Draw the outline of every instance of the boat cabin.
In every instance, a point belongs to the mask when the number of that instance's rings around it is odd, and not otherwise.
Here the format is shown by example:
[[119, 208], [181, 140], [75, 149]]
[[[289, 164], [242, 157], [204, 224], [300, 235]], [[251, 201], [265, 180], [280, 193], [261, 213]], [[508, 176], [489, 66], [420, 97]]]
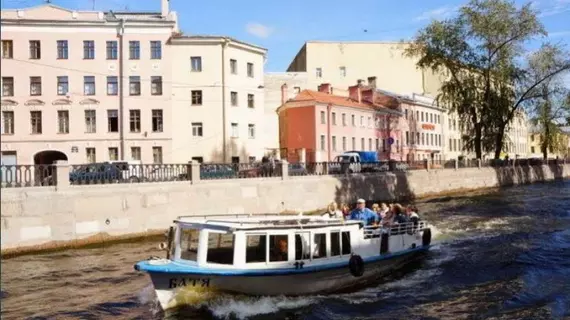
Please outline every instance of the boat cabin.
[[175, 221], [176, 227], [171, 231], [169, 256], [173, 261], [213, 268], [233, 268], [246, 269], [291, 267], [294, 262], [305, 264], [317, 264], [348, 260], [358, 237], [362, 238], [361, 224], [357, 221], [345, 221], [341, 219], [330, 219], [317, 216], [251, 215], [192, 217], [181, 217]]

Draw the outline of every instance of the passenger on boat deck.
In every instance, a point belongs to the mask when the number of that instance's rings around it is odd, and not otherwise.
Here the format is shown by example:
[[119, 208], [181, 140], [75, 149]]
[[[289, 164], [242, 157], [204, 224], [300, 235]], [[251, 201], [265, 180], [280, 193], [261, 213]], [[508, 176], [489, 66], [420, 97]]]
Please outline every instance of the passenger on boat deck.
[[379, 207], [378, 203], [374, 203], [372, 206], [371, 210], [372, 208], [372, 212], [373, 211], [378, 215], [379, 215], [380, 209], [380, 205]]
[[334, 218], [343, 218], [344, 216], [341, 210], [339, 210], [336, 202], [331, 202], [328, 207], [328, 210], [322, 215], [323, 217]]
[[409, 222], [409, 220], [404, 211], [403, 207], [399, 204], [395, 204], [394, 207], [394, 221], [400, 224], [404, 223]]
[[385, 217], [389, 210], [388, 205], [387, 207], [386, 203], [382, 203], [380, 207], [380, 217], [383, 219]]
[[350, 216], [350, 220], [360, 220], [364, 222], [364, 226], [373, 225], [377, 225], [379, 219], [377, 214], [371, 210], [365, 207], [365, 199], [357, 199], [357, 207], [351, 212]]
[[415, 223], [413, 224], [417, 224], [417, 223], [420, 219], [419, 215], [417, 213], [417, 208], [411, 205], [408, 205], [406, 209], [406, 215], [409, 221]]
[[349, 218], [350, 213], [350, 209], [348, 205], [346, 203], [342, 203], [340, 207], [343, 215], [345, 219]]
[[394, 224], [395, 214], [393, 210], [388, 210], [386, 213], [386, 214], [382, 219], [381, 223], [382, 227], [390, 227]]

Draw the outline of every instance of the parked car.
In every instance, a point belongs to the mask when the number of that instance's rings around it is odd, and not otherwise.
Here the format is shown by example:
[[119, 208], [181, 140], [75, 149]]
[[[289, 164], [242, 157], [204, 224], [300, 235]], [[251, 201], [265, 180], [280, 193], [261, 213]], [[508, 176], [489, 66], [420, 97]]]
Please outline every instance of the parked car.
[[140, 182], [142, 178], [138, 169], [133, 170], [127, 162], [118, 162], [114, 163], [106, 162], [101, 163], [95, 163], [82, 166], [70, 173], [69, 180], [71, 184], [75, 184], [90, 183], [100, 181], [123, 182], [135, 183]]

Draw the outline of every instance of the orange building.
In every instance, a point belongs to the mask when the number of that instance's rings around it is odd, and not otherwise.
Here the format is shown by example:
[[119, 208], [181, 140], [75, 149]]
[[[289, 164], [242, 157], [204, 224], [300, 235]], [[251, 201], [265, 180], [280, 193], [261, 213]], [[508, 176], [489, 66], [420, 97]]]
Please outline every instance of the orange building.
[[356, 85], [348, 88], [348, 96], [335, 95], [330, 84], [320, 84], [318, 91], [308, 90], [303, 90], [295, 98], [285, 101], [287, 85], [282, 85], [282, 105], [276, 110], [279, 116], [280, 146], [285, 151], [290, 162], [303, 161], [310, 162], [333, 161], [336, 156], [347, 151], [377, 151], [381, 160], [395, 159], [399, 161], [402, 157], [402, 137], [398, 125], [403, 114], [401, 110], [399, 101], [393, 97], [379, 93], [375, 86], [375, 77], [370, 77], [368, 86], [363, 85], [361, 81]]

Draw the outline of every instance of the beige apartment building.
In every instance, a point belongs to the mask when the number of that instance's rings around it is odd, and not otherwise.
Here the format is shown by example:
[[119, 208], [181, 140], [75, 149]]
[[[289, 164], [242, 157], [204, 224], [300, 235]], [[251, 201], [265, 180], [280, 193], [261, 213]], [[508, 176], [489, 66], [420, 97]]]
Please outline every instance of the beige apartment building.
[[264, 63], [267, 49], [226, 37], [212, 36], [173, 36], [169, 43], [173, 61], [172, 84], [172, 105], [175, 115], [172, 120], [173, 130], [172, 161], [181, 163], [191, 159], [203, 162], [244, 162], [260, 160], [265, 153], [263, 128], [265, 121], [263, 76], [264, 78]]
[[122, 159], [140, 160], [144, 163], [170, 162], [172, 149], [172, 111], [170, 100], [171, 64], [171, 56], [166, 44], [172, 33], [177, 31], [176, 13], [168, 11], [168, 0], [162, 0], [162, 12], [147, 13], [80, 11], [69, 10], [50, 4], [24, 9], [1, 10], [2, 58], [1, 62], [2, 92], [1, 147], [3, 164], [51, 163], [56, 160], [67, 160], [72, 164]]

